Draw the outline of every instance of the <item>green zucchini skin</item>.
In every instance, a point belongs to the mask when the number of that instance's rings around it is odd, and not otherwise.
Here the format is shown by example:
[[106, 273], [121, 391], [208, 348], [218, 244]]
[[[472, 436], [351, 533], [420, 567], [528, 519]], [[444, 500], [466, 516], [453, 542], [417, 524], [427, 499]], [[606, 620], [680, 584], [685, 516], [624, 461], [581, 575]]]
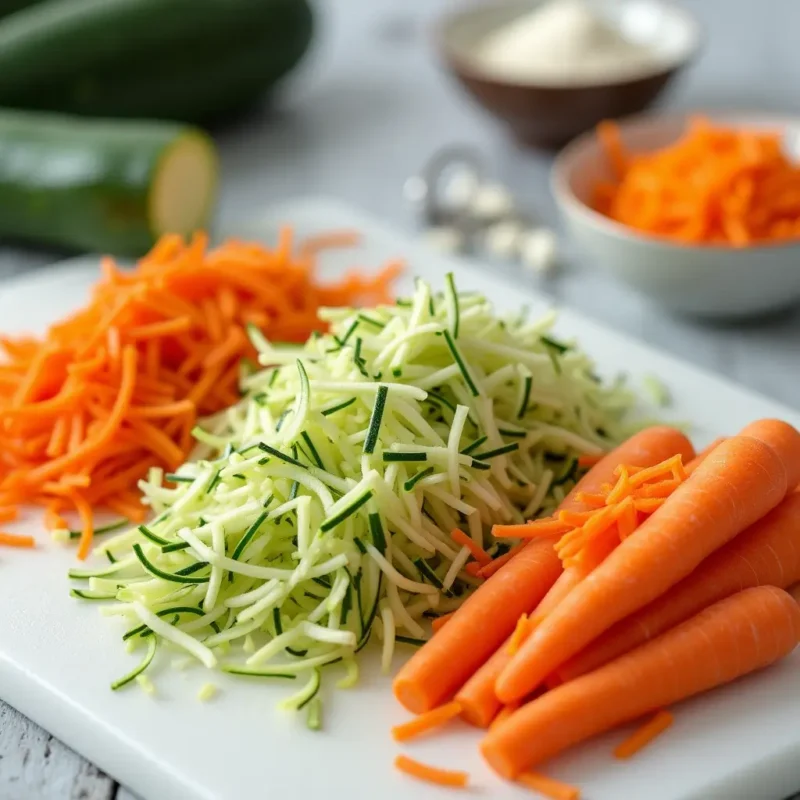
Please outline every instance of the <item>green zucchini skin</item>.
[[31, 112], [3, 110], [0, 117], [0, 237], [33, 242], [71, 250], [85, 250], [135, 256], [147, 252], [160, 232], [151, 229], [152, 188], [166, 153], [185, 137], [199, 137], [208, 143], [210, 158], [214, 159], [214, 148], [204, 133], [175, 123], [91, 120]]
[[297, 64], [309, 47], [313, 33], [313, 16], [307, 0], [45, 0], [0, 22], [0, 105], [49, 110], [95, 116], [142, 117], [197, 122], [213, 120], [260, 97]]
[[41, 0], [0, 0], [0, 19], [34, 4], [43, 1]]

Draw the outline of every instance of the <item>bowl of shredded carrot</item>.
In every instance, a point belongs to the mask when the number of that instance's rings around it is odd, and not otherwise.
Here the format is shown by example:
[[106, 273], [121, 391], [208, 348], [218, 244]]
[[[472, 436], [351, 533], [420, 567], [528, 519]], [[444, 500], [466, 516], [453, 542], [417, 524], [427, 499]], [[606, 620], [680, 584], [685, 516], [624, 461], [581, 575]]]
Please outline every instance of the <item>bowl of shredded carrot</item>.
[[551, 177], [553, 192], [571, 235], [602, 269], [673, 311], [708, 317], [740, 317], [767, 313], [795, 304], [800, 298], [800, 164], [792, 147], [798, 119], [772, 116], [708, 116], [659, 115], [601, 124], [596, 130], [574, 141], [556, 158]]

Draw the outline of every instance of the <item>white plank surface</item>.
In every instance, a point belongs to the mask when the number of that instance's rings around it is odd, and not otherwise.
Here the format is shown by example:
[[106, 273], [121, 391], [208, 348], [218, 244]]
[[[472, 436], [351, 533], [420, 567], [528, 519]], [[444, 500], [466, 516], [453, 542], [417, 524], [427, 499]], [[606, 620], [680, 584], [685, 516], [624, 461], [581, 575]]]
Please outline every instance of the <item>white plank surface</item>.
[[[170, 672], [162, 661], [155, 668], [158, 698], [150, 699], [135, 689], [111, 695], [107, 682], [128, 669], [132, 659], [123, 652], [115, 623], [99, 618], [95, 607], [68, 599], [65, 573], [72, 553], [45, 543], [42, 551], [4, 553], [0, 569], [7, 568], [0, 586], [0, 608], [15, 608], [14, 615], [0, 615], [0, 695], [146, 799], [229, 800], [250, 796], [261, 786], [267, 768], [271, 785], [287, 797], [298, 798], [324, 792], [342, 798], [380, 796], [393, 800], [407, 797], [413, 788], [390, 768], [395, 750], [386, 730], [405, 716], [391, 696], [388, 679], [377, 676], [374, 657], [367, 655], [364, 685], [355, 691], [331, 693], [327, 700], [325, 733], [315, 734], [273, 709], [284, 688], [214, 676], [223, 691], [217, 701], [207, 705], [196, 702], [195, 692], [208, 677], [201, 668], [183, 675]], [[676, 726], [654, 746], [623, 768], [608, 755], [619, 733], [602, 738], [551, 764], [549, 772], [581, 785], [591, 800], [646, 796], [651, 800], [779, 800], [800, 782], [800, 731], [795, 723], [800, 710], [800, 655], [774, 668], [678, 708]], [[637, 378], [654, 371], [666, 379], [675, 398], [674, 415], [691, 421], [698, 445], [760, 416], [780, 416], [800, 424], [800, 415], [567, 312], [562, 313], [561, 334], [577, 335], [608, 376], [624, 369]], [[249, 233], [270, 235], [281, 220], [292, 219], [300, 237], [336, 226], [360, 228], [365, 234], [364, 247], [356, 254], [360, 263], [376, 265], [402, 252], [408, 257], [411, 270], [439, 284], [445, 272], [454, 267], [461, 288], [482, 291], [509, 310], [528, 300], [541, 310], [547, 303], [475, 267], [442, 260], [343, 206], [315, 201], [297, 201], [267, 215]], [[10, 286], [0, 302], [0, 315], [12, 331], [37, 327], [82, 298], [97, 267], [79, 265]], [[478, 733], [463, 726], [414, 749], [422, 757], [437, 763], [468, 767], [477, 784], [496, 798], [522, 798], [527, 794], [492, 777], [475, 752]], [[421, 800], [439, 800], [450, 795], [434, 787], [414, 785], [413, 792]], [[323, 272], [331, 275], [352, 263], [352, 254], [334, 254]], [[200, 744], [207, 752], [225, 754], [224, 758], [197, 758]]]

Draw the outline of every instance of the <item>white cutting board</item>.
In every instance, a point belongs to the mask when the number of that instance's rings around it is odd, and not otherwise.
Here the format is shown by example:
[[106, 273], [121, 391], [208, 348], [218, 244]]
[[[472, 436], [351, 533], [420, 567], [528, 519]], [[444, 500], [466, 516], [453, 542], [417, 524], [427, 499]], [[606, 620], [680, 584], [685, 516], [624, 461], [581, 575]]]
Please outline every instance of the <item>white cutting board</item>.
[[[162, 660], [151, 672], [159, 693], [152, 699], [135, 686], [113, 694], [107, 685], [130, 669], [140, 656], [124, 653], [118, 623], [99, 617], [96, 605], [70, 600], [65, 570], [74, 562], [71, 550], [53, 545], [32, 520], [19, 527], [36, 535], [41, 545], [35, 552], [0, 550], [0, 696], [147, 800], [245, 800], [260, 797], [300, 800], [317, 796], [340, 800], [433, 800], [453, 796], [450, 791], [411, 781], [393, 770], [392, 761], [399, 748], [390, 738], [389, 727], [408, 717], [391, 696], [389, 679], [378, 674], [373, 653], [365, 652], [362, 684], [353, 691], [332, 690], [331, 674], [325, 699], [323, 732], [309, 732], [300, 720], [277, 710], [274, 705], [291, 687], [209, 674], [201, 667], [177, 674]], [[800, 789], [800, 653], [773, 668], [675, 708], [676, 725], [629, 763], [616, 762], [610, 752], [624, 731], [605, 736], [546, 766], [547, 773], [582, 787], [585, 800], [778, 800]], [[762, 416], [780, 416], [800, 426], [800, 415], [566, 311], [560, 318], [561, 333], [577, 336], [608, 376], [624, 370], [636, 377], [654, 372], [667, 382], [674, 397], [673, 418], [692, 420], [698, 446]], [[337, 227], [355, 227], [365, 234], [359, 251], [332, 255], [325, 265], [325, 275], [354, 264], [370, 268], [401, 254], [414, 272], [440, 285], [444, 273], [455, 268], [461, 289], [485, 292], [500, 308], [513, 309], [526, 302], [541, 310], [547, 304], [523, 288], [504, 283], [489, 269], [439, 257], [360, 213], [330, 201], [303, 200], [270, 211], [244, 229], [272, 240], [278, 223], [291, 221], [299, 236]], [[95, 259], [84, 260], [34, 273], [0, 287], [0, 331], [36, 331], [82, 302], [97, 271]], [[531, 797], [529, 792], [499, 781], [482, 762], [477, 750], [480, 733], [457, 724], [445, 733], [404, 748], [412, 755], [436, 765], [469, 770], [476, 793], [495, 799]], [[222, 689], [217, 699], [204, 705], [195, 698], [199, 687], [210, 679]], [[403, 278], [401, 290], [410, 291], [410, 273]]]

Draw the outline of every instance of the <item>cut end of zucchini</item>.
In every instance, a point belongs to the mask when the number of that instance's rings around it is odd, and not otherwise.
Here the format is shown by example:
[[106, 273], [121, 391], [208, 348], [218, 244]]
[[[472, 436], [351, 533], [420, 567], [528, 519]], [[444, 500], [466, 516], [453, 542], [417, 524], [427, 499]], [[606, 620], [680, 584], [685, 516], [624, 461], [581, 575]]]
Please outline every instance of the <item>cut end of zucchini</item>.
[[218, 160], [213, 142], [203, 134], [188, 131], [166, 149], [159, 161], [151, 187], [149, 216], [154, 239], [167, 232], [186, 236], [197, 230], [207, 228], [217, 189]]

